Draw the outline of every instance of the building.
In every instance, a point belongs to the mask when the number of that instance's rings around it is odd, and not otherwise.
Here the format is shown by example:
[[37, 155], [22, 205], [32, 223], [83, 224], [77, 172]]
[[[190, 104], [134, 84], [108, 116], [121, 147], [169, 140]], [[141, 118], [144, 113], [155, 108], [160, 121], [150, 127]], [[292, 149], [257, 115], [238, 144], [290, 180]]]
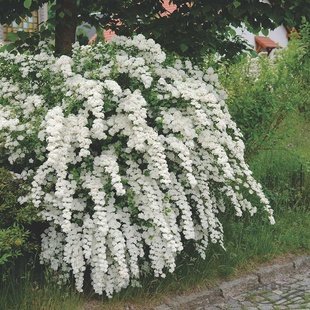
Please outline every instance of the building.
[[31, 17], [28, 17], [24, 19], [18, 24], [15, 22], [11, 23], [13, 24], [7, 25], [8, 24], [2, 25], [0, 23], [0, 43], [4, 43], [5, 44], [7, 42], [6, 37], [9, 32], [25, 31], [26, 32], [33, 32], [38, 29], [39, 25], [47, 20], [48, 16], [48, 13], [47, 4], [45, 4], [37, 11], [33, 12]]
[[270, 30], [267, 36], [265, 36], [261, 33], [256, 35], [248, 31], [245, 27], [241, 27], [236, 29], [236, 33], [246, 40], [256, 51], [258, 53], [265, 52], [269, 55], [273, 55], [276, 48], [285, 48], [288, 44], [290, 33], [289, 29], [282, 25], [271, 31]]

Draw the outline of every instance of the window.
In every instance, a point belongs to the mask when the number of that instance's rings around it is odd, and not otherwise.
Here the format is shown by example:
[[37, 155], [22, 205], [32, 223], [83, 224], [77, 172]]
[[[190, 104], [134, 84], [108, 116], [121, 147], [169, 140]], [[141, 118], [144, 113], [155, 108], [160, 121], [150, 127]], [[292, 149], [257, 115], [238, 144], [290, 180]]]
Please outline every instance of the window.
[[4, 39], [6, 40], [8, 33], [13, 32], [23, 31], [26, 32], [33, 32], [37, 30], [38, 28], [38, 11], [34, 11], [31, 17], [27, 16], [24, 20], [23, 18], [19, 24], [18, 24], [15, 22], [14, 22], [10, 25], [5, 25], [3, 26], [4, 34]]

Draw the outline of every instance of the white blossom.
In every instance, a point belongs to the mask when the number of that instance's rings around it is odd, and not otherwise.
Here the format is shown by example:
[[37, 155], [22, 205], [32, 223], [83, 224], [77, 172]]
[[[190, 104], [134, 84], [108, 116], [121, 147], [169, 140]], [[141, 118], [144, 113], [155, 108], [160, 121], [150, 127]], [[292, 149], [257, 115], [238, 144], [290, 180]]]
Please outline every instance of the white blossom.
[[[94, 292], [112, 297], [113, 293], [139, 281], [140, 276], [147, 271], [164, 278], [166, 272], [173, 272], [176, 267], [176, 257], [183, 251], [183, 239], [194, 241], [197, 250], [203, 258], [209, 242], [218, 243], [224, 248], [224, 231], [217, 214], [226, 210], [225, 201], [229, 201], [238, 217], [247, 212], [253, 216], [260, 207], [266, 212], [270, 222], [274, 223], [273, 212], [265, 195], [244, 160], [244, 147], [240, 131], [232, 120], [225, 103], [226, 93], [219, 89], [217, 76], [212, 68], [203, 71], [189, 61], [166, 61], [166, 55], [154, 40], [138, 35], [131, 39], [116, 36], [110, 44], [99, 44], [93, 47], [74, 45], [72, 56], [54, 57], [43, 42], [39, 45], [42, 50], [35, 55], [0, 53], [0, 100], [0, 133], [10, 164], [23, 164], [24, 170], [14, 176], [25, 182], [25, 195], [19, 198], [20, 205], [31, 201], [49, 227], [42, 236], [41, 262], [48, 264], [65, 280], [73, 273], [77, 290], [83, 291], [85, 269], [90, 266]], [[244, 193], [257, 198], [259, 205], [253, 205]], [[7, 78], [7, 71], [17, 66], [18, 70], [12, 71], [13, 78]]]

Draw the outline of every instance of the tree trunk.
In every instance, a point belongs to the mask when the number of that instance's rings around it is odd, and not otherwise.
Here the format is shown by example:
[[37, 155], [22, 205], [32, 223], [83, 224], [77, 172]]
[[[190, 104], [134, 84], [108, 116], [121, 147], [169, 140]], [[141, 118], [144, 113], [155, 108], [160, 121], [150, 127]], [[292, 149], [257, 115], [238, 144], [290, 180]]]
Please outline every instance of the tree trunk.
[[56, 0], [56, 12], [55, 23], [56, 23], [55, 30], [55, 55], [69, 55], [72, 49], [72, 45], [75, 41], [76, 36], [77, 20], [77, 10], [78, 12], [77, 4], [77, 0]]

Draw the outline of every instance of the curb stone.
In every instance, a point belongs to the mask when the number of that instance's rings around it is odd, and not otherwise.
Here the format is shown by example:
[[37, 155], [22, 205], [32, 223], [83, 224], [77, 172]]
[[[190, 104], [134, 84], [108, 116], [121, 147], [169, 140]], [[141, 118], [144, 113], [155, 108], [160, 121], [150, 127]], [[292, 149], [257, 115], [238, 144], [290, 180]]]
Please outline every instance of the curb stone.
[[217, 303], [226, 302], [224, 301], [235, 296], [247, 293], [251, 290], [259, 288], [260, 286], [270, 284], [276, 280], [280, 280], [288, 277], [294, 274], [302, 273], [306, 269], [310, 269], [310, 255], [306, 255], [293, 260], [289, 263], [277, 264], [260, 268], [253, 273], [242, 278], [226, 282], [211, 290], [204, 290], [200, 292], [187, 295], [178, 296], [165, 301], [164, 304], [153, 307], [153, 310], [201, 310], [208, 309], [207, 306], [211, 306]]
[[307, 256], [303, 256], [294, 260], [293, 261], [294, 268], [298, 270], [308, 268], [310, 267], [310, 254], [309, 256], [305, 255]]
[[178, 296], [166, 301], [165, 304], [160, 305], [153, 308], [153, 310], [187, 310], [191, 309], [200, 310], [205, 309], [205, 304], [213, 304], [219, 302], [221, 302], [222, 298], [222, 292], [220, 288], [214, 288], [216, 289], [206, 290], [197, 293], [193, 293], [189, 295]]
[[230, 281], [220, 285], [220, 288], [222, 293], [222, 297], [225, 299], [230, 298], [243, 293], [250, 287], [257, 285], [259, 282], [259, 276], [255, 274], [251, 274], [243, 278]]
[[295, 272], [293, 262], [289, 263], [287, 263], [282, 265], [276, 264], [272, 266], [264, 267], [260, 268], [257, 272], [258, 279], [259, 283], [264, 285], [276, 280], [286, 277]]

